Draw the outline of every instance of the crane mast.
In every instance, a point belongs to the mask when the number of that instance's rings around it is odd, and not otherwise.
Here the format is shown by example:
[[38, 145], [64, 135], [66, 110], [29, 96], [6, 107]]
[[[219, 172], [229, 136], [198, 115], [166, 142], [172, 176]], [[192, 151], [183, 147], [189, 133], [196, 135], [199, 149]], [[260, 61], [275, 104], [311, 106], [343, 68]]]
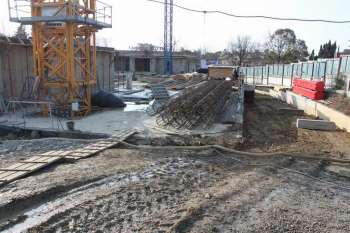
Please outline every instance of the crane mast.
[[112, 25], [112, 7], [98, 1], [98, 6], [96, 0], [9, 0], [10, 21], [32, 26], [32, 38], [33, 52], [34, 74], [40, 80], [39, 91], [39, 99], [54, 102], [56, 111], [67, 117], [84, 116], [91, 112], [91, 95], [92, 89], [96, 83], [96, 32], [103, 28], [110, 28]]
[[173, 72], [173, 0], [163, 0], [165, 1], [164, 8], [165, 6], [164, 13], [164, 74], [172, 74]]

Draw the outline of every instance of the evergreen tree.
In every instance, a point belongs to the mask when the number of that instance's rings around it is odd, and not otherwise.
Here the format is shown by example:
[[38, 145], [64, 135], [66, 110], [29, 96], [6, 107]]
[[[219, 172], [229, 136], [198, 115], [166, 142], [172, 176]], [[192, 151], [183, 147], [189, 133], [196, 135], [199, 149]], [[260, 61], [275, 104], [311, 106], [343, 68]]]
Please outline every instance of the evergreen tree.
[[315, 50], [312, 50], [311, 54], [309, 58], [310, 61], [314, 61], [315, 59]]
[[324, 55], [324, 50], [323, 45], [321, 45], [319, 50], [318, 57], [322, 58]]
[[328, 42], [320, 46], [320, 49], [318, 54], [318, 58], [334, 58], [335, 55], [337, 50], [337, 44], [336, 42], [332, 43], [333, 42], [329, 41]]

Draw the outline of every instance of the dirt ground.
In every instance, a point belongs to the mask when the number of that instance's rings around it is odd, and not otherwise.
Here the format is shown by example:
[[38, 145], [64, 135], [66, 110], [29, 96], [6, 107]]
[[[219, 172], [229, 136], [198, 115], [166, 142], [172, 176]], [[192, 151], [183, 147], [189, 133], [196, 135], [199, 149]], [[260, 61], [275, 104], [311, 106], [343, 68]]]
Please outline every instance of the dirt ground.
[[343, 113], [349, 116], [350, 116], [350, 98], [346, 97], [343, 95], [335, 93], [331, 93], [333, 94], [329, 94], [329, 95], [325, 101], [322, 101], [322, 103], [326, 104], [326, 105]]
[[[214, 150], [193, 151], [176, 149], [146, 150], [115, 148], [101, 153], [97, 156], [74, 163], [57, 164], [45, 170], [0, 188], [0, 231], [7, 232], [181, 232], [301, 232], [350, 232], [350, 177], [349, 166], [315, 160], [295, 159], [285, 156], [274, 157], [246, 156], [224, 153]], [[288, 107], [285, 103], [258, 95], [255, 104], [247, 106], [244, 133], [246, 139], [238, 145], [232, 146], [247, 151], [287, 151], [291, 154], [315, 155], [349, 159], [350, 136], [343, 132], [326, 132], [297, 130], [295, 126], [296, 116], [286, 115], [278, 113], [278, 109]], [[49, 151], [50, 143], [38, 142], [13, 150], [12, 158], [22, 158], [30, 155], [27, 148], [31, 151], [41, 151], [45, 143]], [[79, 142], [62, 142], [55, 143], [73, 147], [79, 146]], [[158, 143], [151, 140], [147, 144], [172, 144], [171, 140], [160, 141]], [[8, 150], [10, 142], [4, 142], [1, 150]], [[17, 142], [17, 148], [22, 143]]]
[[244, 142], [238, 146], [238, 149], [261, 152], [276, 152], [305, 153], [312, 155], [322, 155], [332, 157], [350, 159], [350, 134], [342, 131], [331, 132], [299, 129], [296, 128], [296, 124], [297, 118], [313, 118], [309, 115], [299, 116], [291, 114], [280, 113], [278, 109], [285, 108], [294, 108], [280, 101], [267, 96], [257, 95], [255, 103], [248, 106], [245, 113]]

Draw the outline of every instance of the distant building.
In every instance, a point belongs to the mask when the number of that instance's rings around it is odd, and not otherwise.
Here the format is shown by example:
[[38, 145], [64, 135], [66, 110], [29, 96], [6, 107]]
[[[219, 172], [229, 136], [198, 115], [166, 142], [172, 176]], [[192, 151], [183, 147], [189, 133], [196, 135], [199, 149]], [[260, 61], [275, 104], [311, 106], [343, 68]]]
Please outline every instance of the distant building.
[[[164, 70], [164, 56], [163, 52], [159, 51], [147, 51], [125, 50], [116, 50], [115, 63], [116, 68], [114, 69], [118, 72], [135, 72], [137, 76], [137, 74], [162, 74]], [[177, 52], [173, 52], [173, 73], [184, 73], [195, 72], [199, 68], [200, 64], [200, 58], [194, 55], [190, 55], [185, 53]]]
[[338, 52], [337, 57], [343, 56], [346, 55], [350, 55], [350, 49], [345, 49], [341, 52]]

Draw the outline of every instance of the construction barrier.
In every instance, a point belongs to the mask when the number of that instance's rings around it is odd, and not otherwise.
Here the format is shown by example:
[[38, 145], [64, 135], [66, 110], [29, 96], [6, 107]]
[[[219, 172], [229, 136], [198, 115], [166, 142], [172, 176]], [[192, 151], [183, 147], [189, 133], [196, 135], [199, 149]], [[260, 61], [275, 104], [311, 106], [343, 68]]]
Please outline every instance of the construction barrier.
[[293, 82], [293, 92], [294, 92], [303, 96], [309, 98], [313, 100], [320, 100], [324, 98], [325, 84], [323, 81], [301, 80], [303, 79], [294, 79]]

